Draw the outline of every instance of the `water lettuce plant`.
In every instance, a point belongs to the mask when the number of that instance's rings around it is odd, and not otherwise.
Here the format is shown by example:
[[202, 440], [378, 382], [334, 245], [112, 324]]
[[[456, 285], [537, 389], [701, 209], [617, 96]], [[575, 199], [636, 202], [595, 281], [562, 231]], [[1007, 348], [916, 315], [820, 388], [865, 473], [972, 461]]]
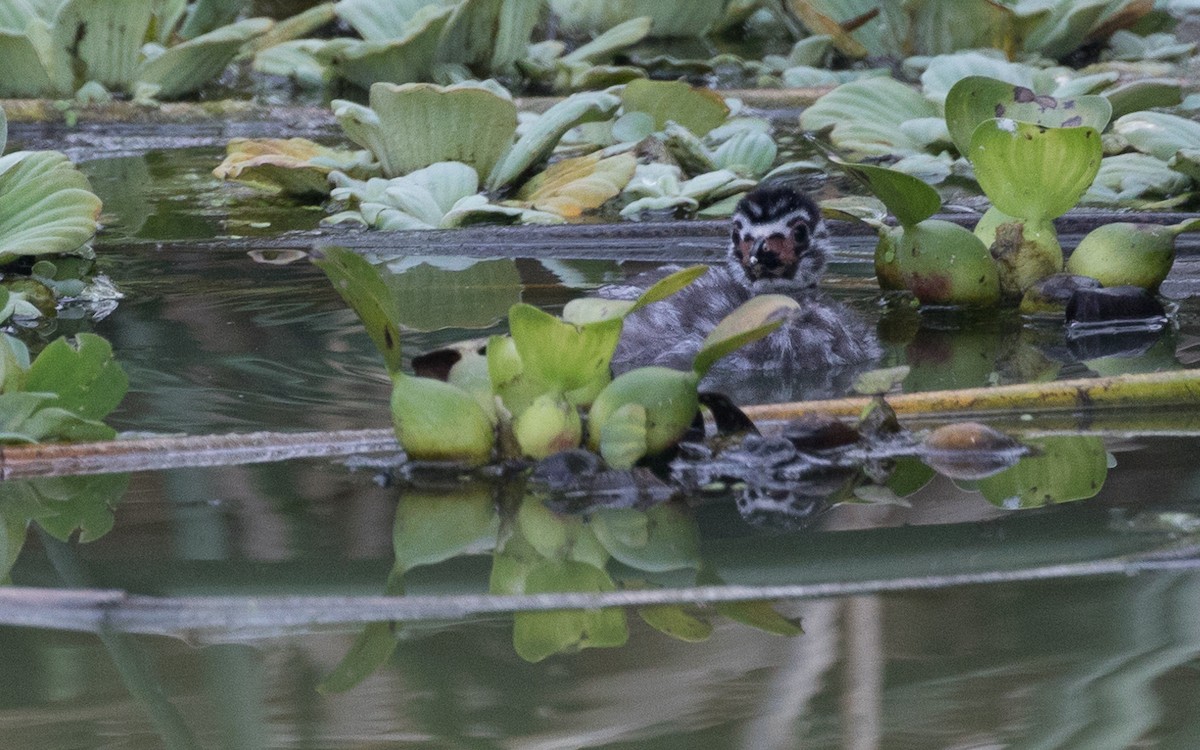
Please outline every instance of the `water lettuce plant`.
[[582, 411], [588, 413], [587, 442], [613, 466], [626, 469], [644, 457], [664, 451], [678, 441], [699, 414], [698, 382], [717, 359], [777, 328], [797, 304], [789, 298], [772, 295], [756, 298], [729, 315], [705, 341], [690, 372], [645, 367], [612, 379], [610, 365], [626, 314], [670, 295], [707, 270], [703, 265], [682, 270], [653, 285], [637, 301], [581, 300], [565, 308], [562, 319], [522, 302], [509, 309], [509, 335], [490, 337], [483, 352], [472, 347], [460, 352], [443, 380], [405, 373], [402, 364], [397, 306], [375, 269], [357, 254], [341, 248], [325, 248], [316, 261], [363, 322], [383, 356], [393, 384], [391, 408], [396, 433], [407, 454], [414, 460], [457, 460], [473, 466], [489, 462], [498, 449], [500, 456], [524, 456], [536, 459], [579, 446], [586, 438]]
[[261, 18], [233, 22], [238, 9], [229, 15], [230, 4], [214, 0], [199, 0], [191, 4], [176, 1], [132, 2], [125, 0], [67, 0], [63, 2], [23, 2], [19, 0], [5, 0], [0, 6], [0, 69], [7, 71], [0, 83], [0, 97], [69, 97], [89, 82], [142, 99], [168, 99], [186, 96], [217, 77], [244, 46], [273, 27], [272, 20]]

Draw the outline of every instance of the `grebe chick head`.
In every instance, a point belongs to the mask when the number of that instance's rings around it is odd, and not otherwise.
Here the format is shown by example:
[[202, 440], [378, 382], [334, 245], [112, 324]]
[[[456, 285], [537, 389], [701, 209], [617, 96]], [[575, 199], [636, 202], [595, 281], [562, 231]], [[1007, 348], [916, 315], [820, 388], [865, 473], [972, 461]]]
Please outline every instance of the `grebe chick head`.
[[818, 206], [811, 198], [793, 188], [780, 185], [763, 185], [746, 194], [737, 205], [732, 218], [730, 261], [742, 269], [750, 282], [784, 282], [768, 284], [799, 287], [815, 286], [825, 267], [830, 249], [827, 230]]

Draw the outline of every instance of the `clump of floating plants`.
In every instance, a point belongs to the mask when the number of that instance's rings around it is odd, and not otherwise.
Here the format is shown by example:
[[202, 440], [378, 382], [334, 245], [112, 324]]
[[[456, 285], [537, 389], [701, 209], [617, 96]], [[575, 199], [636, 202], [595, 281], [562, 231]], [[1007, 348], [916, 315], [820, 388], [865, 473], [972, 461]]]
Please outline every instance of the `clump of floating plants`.
[[347, 136], [362, 150], [328, 148], [304, 139], [233, 140], [226, 159], [215, 171], [216, 176], [304, 198], [328, 196], [345, 208], [326, 219], [330, 223], [352, 222], [383, 229], [445, 228], [477, 223], [559, 223], [610, 205], [632, 219], [651, 214], [729, 213], [734, 202], [774, 165], [778, 152], [766, 120], [735, 116], [729, 104], [716, 93], [677, 82], [636, 81], [606, 92], [577, 93], [536, 116], [522, 119], [510, 94], [492, 81], [443, 87], [431, 84], [374, 84], [368, 106], [335, 100], [334, 113]]
[[[1084, 199], [1103, 168], [1104, 142], [1100, 134], [1109, 126], [1115, 98], [1088, 94], [1055, 96], [991, 77], [976, 75], [960, 78], [944, 92], [942, 119], [935, 116], [928, 99], [890, 79], [861, 81], [834, 90], [801, 117], [806, 126], [829, 128], [833, 142], [862, 152], [889, 147], [877, 140], [890, 128], [960, 153], [992, 204], [971, 233], [954, 224], [929, 218], [940, 206], [939, 196], [926, 182], [901, 171], [900, 161], [890, 167], [850, 163], [831, 155], [830, 160], [861, 181], [880, 198], [901, 226], [893, 228], [877, 220], [870, 221], [881, 235], [876, 254], [876, 272], [882, 289], [909, 289], [923, 304], [983, 307], [1015, 303], [1043, 281], [1064, 271], [1095, 278], [1106, 286], [1135, 285], [1154, 292], [1171, 267], [1175, 235], [1197, 228], [1194, 221], [1163, 228], [1121, 223], [1098, 228], [1081, 244], [1079, 256], [1065, 266], [1053, 221]], [[1138, 117], [1159, 120], [1157, 113], [1137, 113], [1116, 121], [1146, 149], [1186, 166], [1188, 129], [1170, 120], [1177, 132], [1158, 141], [1128, 124]], [[881, 123], [878, 103], [869, 96], [890, 91], [889, 107], [922, 117]], [[925, 78], [927, 87], [940, 78]], [[864, 121], [867, 110], [877, 117]]]
[[[16, 151], [0, 157], [0, 266], [6, 271], [0, 281], [0, 323], [11, 320], [25, 322], [55, 315], [59, 304], [74, 302], [92, 306], [95, 314], [109, 311], [118, 293], [104, 277], [91, 277], [93, 253], [90, 243], [97, 230], [102, 201], [92, 192], [88, 180], [62, 152], [47, 151]], [[4, 112], [0, 109], [0, 154], [6, 145], [7, 130]]]
[[538, 459], [585, 444], [600, 453], [612, 468], [629, 468], [646, 456], [657, 455], [676, 444], [699, 415], [698, 383], [719, 358], [779, 327], [797, 302], [775, 294], [755, 298], [730, 314], [707, 338], [688, 372], [654, 367], [636, 369], [612, 379], [610, 364], [627, 314], [681, 289], [708, 269], [702, 265], [682, 270], [655, 284], [636, 301], [580, 300], [567, 306], [561, 319], [525, 303], [514, 304], [509, 312], [509, 335], [490, 337], [484, 349], [465, 349], [449, 369], [444, 380], [405, 373], [401, 367], [400, 326], [395, 306], [376, 270], [356, 253], [338, 248], [325, 248], [316, 261], [362, 320], [382, 354], [394, 385], [390, 406], [397, 435], [408, 456], [414, 460], [457, 461], [476, 466], [497, 458], [521, 456]]
[[64, 2], [5, 2], [0, 17], [0, 70], [6, 71], [0, 82], [0, 97], [70, 97], [86, 85], [87, 98], [94, 99], [110, 90], [142, 99], [173, 99], [189, 94], [220, 76], [237, 54], [273, 27], [271, 19], [261, 18], [236, 21], [240, 5], [202, 0], [193, 3], [165, 1], [121, 2], [114, 0], [68, 0]]

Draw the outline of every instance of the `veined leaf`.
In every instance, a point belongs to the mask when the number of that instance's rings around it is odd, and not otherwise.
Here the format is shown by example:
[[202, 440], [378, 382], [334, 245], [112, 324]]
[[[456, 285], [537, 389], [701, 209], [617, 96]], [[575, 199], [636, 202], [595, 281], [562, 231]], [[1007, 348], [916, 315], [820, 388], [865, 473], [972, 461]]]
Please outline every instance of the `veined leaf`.
[[487, 174], [511, 146], [517, 123], [516, 107], [512, 100], [480, 85], [444, 87], [420, 83], [397, 85], [377, 82], [371, 88], [369, 109], [344, 101], [333, 101], [334, 114], [350, 139], [374, 152], [388, 178], [402, 175], [438, 162], [459, 161], [472, 167], [480, 174]]
[[655, 130], [662, 130], [668, 122], [675, 122], [701, 137], [726, 121], [730, 113], [728, 106], [717, 92], [710, 89], [693, 87], [681, 81], [654, 81], [643, 79], [628, 82], [620, 95], [625, 112], [645, 112], [653, 118]]
[[0, 159], [0, 263], [18, 256], [79, 252], [94, 235], [101, 208], [101, 201], [90, 189], [88, 181], [71, 163], [64, 154], [53, 151], [14, 152]]
[[585, 386], [608, 369], [620, 335], [622, 320], [615, 319], [580, 325], [567, 323], [531, 305], [522, 303], [513, 306], [509, 312], [510, 332], [525, 369], [565, 392]]
[[999, 210], [1011, 216], [1038, 221], [1056, 218], [1075, 206], [1094, 180], [1101, 164], [1102, 150], [1099, 133], [1092, 127], [1051, 128], [1010, 120], [991, 119], [979, 124], [972, 137], [969, 155], [981, 187]]
[[957, 81], [946, 96], [946, 121], [952, 138], [962, 155], [969, 153], [972, 135], [980, 123], [993, 118], [1004, 118], [1051, 127], [1066, 127], [1089, 126], [1101, 133], [1107, 126], [1112, 112], [1112, 106], [1104, 96], [1087, 95], [1070, 98], [1059, 98], [1036, 94], [1030, 88], [980, 76], [971, 76]]
[[134, 75], [138, 83], [153, 87], [153, 98], [172, 99], [194, 91], [219, 76], [243, 46], [253, 39], [267, 32], [274, 25], [270, 19], [257, 18], [244, 20], [209, 32], [167, 49], [157, 56], [143, 63]]

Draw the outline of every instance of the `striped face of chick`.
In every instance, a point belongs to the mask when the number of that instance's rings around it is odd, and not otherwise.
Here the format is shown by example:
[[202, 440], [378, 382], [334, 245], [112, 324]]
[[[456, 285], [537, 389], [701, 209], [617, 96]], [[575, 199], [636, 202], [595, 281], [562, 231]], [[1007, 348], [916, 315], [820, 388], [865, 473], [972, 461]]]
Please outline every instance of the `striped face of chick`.
[[818, 207], [809, 197], [789, 187], [765, 186], [751, 191], [738, 204], [732, 218], [731, 243], [731, 258], [740, 265], [751, 282], [767, 280], [786, 280], [805, 287], [815, 285], [826, 265], [829, 249], [826, 229]]

